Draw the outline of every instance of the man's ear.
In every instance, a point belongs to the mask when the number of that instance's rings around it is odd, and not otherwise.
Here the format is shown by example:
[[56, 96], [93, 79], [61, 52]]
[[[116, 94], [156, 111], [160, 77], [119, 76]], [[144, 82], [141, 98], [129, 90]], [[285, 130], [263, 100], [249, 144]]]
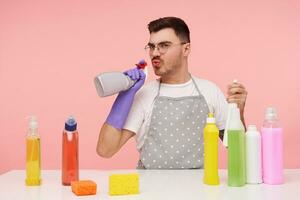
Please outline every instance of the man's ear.
[[184, 45], [184, 52], [183, 50], [184, 56], [188, 56], [191, 50], [191, 44], [189, 43], [185, 44]]

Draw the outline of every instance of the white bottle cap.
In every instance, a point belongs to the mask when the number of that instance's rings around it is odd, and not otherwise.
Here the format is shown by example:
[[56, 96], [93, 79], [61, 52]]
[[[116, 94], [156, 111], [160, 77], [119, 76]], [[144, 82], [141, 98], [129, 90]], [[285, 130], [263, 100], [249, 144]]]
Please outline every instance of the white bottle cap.
[[276, 119], [277, 119], [277, 113], [275, 108], [273, 107], [268, 107], [266, 110], [265, 115], [265, 119], [269, 120]]
[[38, 126], [37, 120], [35, 116], [29, 116], [29, 128], [34, 129], [36, 129]]
[[257, 129], [256, 125], [248, 125], [247, 131], [257, 131]]

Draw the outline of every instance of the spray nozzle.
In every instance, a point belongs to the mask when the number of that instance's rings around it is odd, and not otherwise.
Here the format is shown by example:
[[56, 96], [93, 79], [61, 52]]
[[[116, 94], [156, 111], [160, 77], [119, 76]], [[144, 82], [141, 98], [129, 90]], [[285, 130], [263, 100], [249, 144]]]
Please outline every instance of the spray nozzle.
[[29, 128], [34, 129], [36, 129], [38, 126], [37, 120], [35, 116], [30, 116], [28, 117], [29, 121]]
[[138, 64], [136, 64], [137, 68], [140, 69], [144, 69], [147, 65], [146, 61], [144, 60], [140, 60]]
[[270, 120], [275, 119], [277, 119], [277, 113], [275, 108], [273, 107], [269, 107], [266, 109], [265, 118]]

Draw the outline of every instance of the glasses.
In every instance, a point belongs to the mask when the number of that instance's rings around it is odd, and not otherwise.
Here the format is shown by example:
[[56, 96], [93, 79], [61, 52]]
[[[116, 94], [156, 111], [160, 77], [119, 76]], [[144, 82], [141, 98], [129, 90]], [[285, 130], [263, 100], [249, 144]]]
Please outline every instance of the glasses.
[[154, 51], [156, 47], [158, 51], [161, 55], [162, 54], [166, 53], [169, 48], [176, 45], [180, 45], [187, 44], [187, 42], [183, 42], [176, 44], [171, 43], [173, 42], [161, 42], [157, 44], [156, 45], [151, 43], [147, 44], [144, 49], [150, 53], [154, 53], [152, 52]]

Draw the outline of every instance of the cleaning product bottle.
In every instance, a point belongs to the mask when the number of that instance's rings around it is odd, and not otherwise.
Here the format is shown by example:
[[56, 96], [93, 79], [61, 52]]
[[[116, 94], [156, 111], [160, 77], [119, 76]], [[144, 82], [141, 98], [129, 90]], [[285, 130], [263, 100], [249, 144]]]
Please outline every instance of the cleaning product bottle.
[[224, 132], [223, 141], [223, 145], [226, 147], [228, 147], [228, 132], [229, 124], [231, 116], [232, 109], [237, 108], [237, 104], [235, 103], [228, 103], [227, 116], [227, 118]]
[[203, 131], [204, 133], [204, 183], [210, 185], [219, 185], [218, 164], [218, 147], [219, 131], [215, 123], [215, 119], [213, 115], [213, 113], [209, 113], [207, 120], [206, 125]]
[[245, 136], [246, 144], [246, 182], [251, 184], [255, 184], [262, 183], [262, 171], [261, 163], [262, 165], [261, 158], [261, 136], [257, 129], [255, 125], [249, 125]]
[[278, 121], [276, 109], [272, 107], [268, 107], [266, 110], [265, 118], [262, 129], [262, 145], [263, 177], [263, 182], [269, 184], [283, 184], [283, 143], [282, 138], [283, 130]]
[[37, 127], [38, 129], [38, 124], [36, 119], [33, 115], [32, 117], [31, 115], [29, 123], [29, 128], [28, 133], [26, 139], [26, 144], [27, 148], [26, 153], [26, 179], [25, 181], [27, 186], [34, 186], [41, 185], [41, 167], [40, 146], [40, 136], [39, 138]]
[[65, 129], [63, 132], [62, 153], [62, 184], [65, 185], [70, 185], [72, 181], [77, 181], [79, 180], [79, 176], [78, 155], [78, 140], [77, 123], [75, 119], [71, 116], [70, 116], [65, 123]]
[[[128, 76], [121, 72], [107, 72], [97, 75], [94, 79], [94, 81], [98, 95], [101, 97], [109, 96], [117, 93], [121, 91], [124, 91], [128, 89], [133, 86], [135, 82]], [[136, 65], [139, 69], [143, 69], [146, 76], [147, 78], [147, 68], [146, 70], [147, 63], [143, 60], [142, 60]]]
[[[237, 104], [235, 103], [228, 103], [227, 112], [227, 116], [225, 128], [223, 138], [223, 145], [226, 147], [228, 147], [228, 129], [231, 116], [231, 111], [233, 108], [237, 108]], [[236, 84], [237, 82], [237, 81], [235, 78], [232, 83], [232, 84]]]
[[243, 125], [240, 119], [240, 113], [239, 108], [234, 108], [232, 110], [228, 131], [228, 185], [231, 186], [241, 186], [245, 185], [246, 181], [245, 160], [245, 130]]

